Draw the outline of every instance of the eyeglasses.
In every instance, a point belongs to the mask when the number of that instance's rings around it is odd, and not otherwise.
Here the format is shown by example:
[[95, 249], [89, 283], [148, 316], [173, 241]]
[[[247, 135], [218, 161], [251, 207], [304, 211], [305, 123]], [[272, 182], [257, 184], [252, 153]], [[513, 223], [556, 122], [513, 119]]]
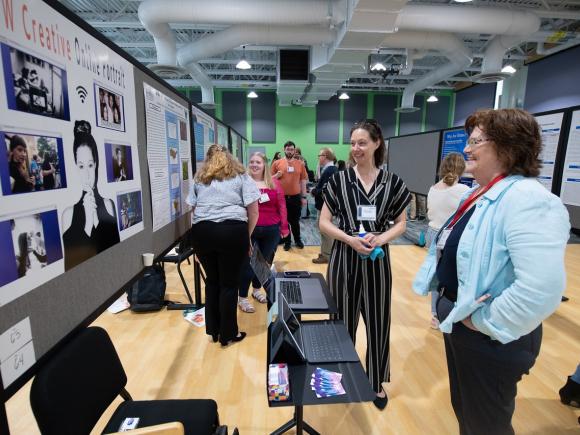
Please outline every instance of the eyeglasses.
[[490, 140], [486, 138], [477, 138], [475, 139], [471, 139], [467, 141], [467, 145], [472, 148], [476, 148], [480, 146], [484, 143], [489, 142]]

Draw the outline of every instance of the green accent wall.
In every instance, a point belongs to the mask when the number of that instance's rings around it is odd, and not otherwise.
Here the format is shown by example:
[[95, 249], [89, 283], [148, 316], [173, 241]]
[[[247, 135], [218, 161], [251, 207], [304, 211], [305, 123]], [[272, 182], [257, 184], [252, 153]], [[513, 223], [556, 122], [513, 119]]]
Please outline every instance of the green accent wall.
[[[286, 141], [291, 140], [301, 149], [303, 155], [309, 163], [309, 168], [315, 170], [319, 150], [324, 147], [331, 147], [339, 160], [347, 160], [350, 149], [350, 143], [324, 144], [315, 144], [316, 120], [316, 107], [292, 106], [281, 107], [276, 105], [276, 143], [259, 143], [255, 145], [266, 147], [267, 156], [271, 158], [276, 151], [283, 151], [283, 146]], [[222, 120], [222, 98], [223, 92], [232, 91], [240, 92], [240, 89], [215, 89], [216, 117]], [[249, 146], [252, 146], [251, 102], [248, 98], [246, 106], [247, 137]], [[452, 126], [455, 97], [453, 91], [439, 91], [438, 95], [451, 95], [451, 101], [448, 127]], [[368, 93], [367, 108], [367, 117], [372, 118], [374, 114], [374, 96], [379, 93]], [[339, 142], [342, 139], [344, 104], [348, 104], [348, 100], [340, 100]], [[425, 129], [426, 112], [428, 105], [425, 101], [423, 107], [421, 132]], [[397, 112], [396, 121], [396, 129], [397, 135], [399, 130], [399, 116]], [[276, 92], [273, 90], [258, 90], [258, 92]], [[182, 88], [186, 94], [191, 88]], [[403, 94], [398, 93], [399, 103]], [[426, 97], [431, 94], [417, 93]]]

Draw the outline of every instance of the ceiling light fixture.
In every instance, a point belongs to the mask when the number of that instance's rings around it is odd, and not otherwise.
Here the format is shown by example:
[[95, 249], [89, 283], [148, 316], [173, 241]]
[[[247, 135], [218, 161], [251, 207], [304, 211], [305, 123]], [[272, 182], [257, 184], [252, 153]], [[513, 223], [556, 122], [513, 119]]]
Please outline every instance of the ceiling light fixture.
[[474, 1], [472, 0], [454, 0], [455, 2], [460, 3], [466, 3]]
[[431, 95], [427, 98], [427, 102], [438, 102], [438, 97], [433, 94]]
[[241, 60], [236, 64], [236, 68], [238, 69], [245, 70], [252, 69], [251, 64], [248, 63], [245, 56], [245, 46], [243, 46], [243, 52]]
[[514, 74], [517, 70], [511, 65], [509, 64], [505, 66], [504, 66], [501, 71], [502, 72], [510, 74]]
[[379, 62], [381, 61], [377, 62], [371, 66], [370, 70], [373, 71], [379, 72], [380, 71], [386, 71], [387, 69], [385, 65], [381, 62]]
[[253, 99], [258, 98], [258, 96], [255, 91], [251, 91], [247, 94], [247, 98], [249, 98]]
[[339, 95], [338, 99], [342, 100], [346, 100], [350, 99], [349, 95], [345, 92], [343, 92]]

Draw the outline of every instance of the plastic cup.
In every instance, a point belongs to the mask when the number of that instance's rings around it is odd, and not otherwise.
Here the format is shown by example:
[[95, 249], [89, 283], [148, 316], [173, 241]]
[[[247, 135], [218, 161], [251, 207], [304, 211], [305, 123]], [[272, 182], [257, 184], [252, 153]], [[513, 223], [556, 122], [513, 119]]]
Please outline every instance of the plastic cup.
[[144, 266], [152, 266], [153, 264], [154, 258], [154, 254], [152, 253], [144, 253], [142, 254], [143, 262]]

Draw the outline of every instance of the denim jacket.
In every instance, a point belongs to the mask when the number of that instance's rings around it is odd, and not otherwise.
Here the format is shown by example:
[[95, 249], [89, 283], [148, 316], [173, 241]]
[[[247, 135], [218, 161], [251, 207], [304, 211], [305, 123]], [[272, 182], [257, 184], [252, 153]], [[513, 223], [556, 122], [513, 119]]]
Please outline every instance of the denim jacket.
[[[558, 307], [565, 285], [564, 255], [570, 229], [568, 212], [559, 198], [549, 192], [536, 179], [516, 175], [507, 177], [496, 184], [477, 201], [474, 211], [460, 239], [457, 252], [458, 297], [453, 310], [439, 327], [443, 332], [450, 333], [453, 324], [471, 316], [471, 321], [479, 331], [502, 343], [508, 343], [532, 331]], [[435, 242], [433, 243], [413, 283], [413, 289], [417, 294], [425, 295], [430, 291], [436, 291], [438, 284], [436, 274], [437, 259]], [[484, 294], [490, 294], [490, 298], [480, 304], [475, 301]], [[463, 200], [470, 194], [471, 190], [464, 195]]]

